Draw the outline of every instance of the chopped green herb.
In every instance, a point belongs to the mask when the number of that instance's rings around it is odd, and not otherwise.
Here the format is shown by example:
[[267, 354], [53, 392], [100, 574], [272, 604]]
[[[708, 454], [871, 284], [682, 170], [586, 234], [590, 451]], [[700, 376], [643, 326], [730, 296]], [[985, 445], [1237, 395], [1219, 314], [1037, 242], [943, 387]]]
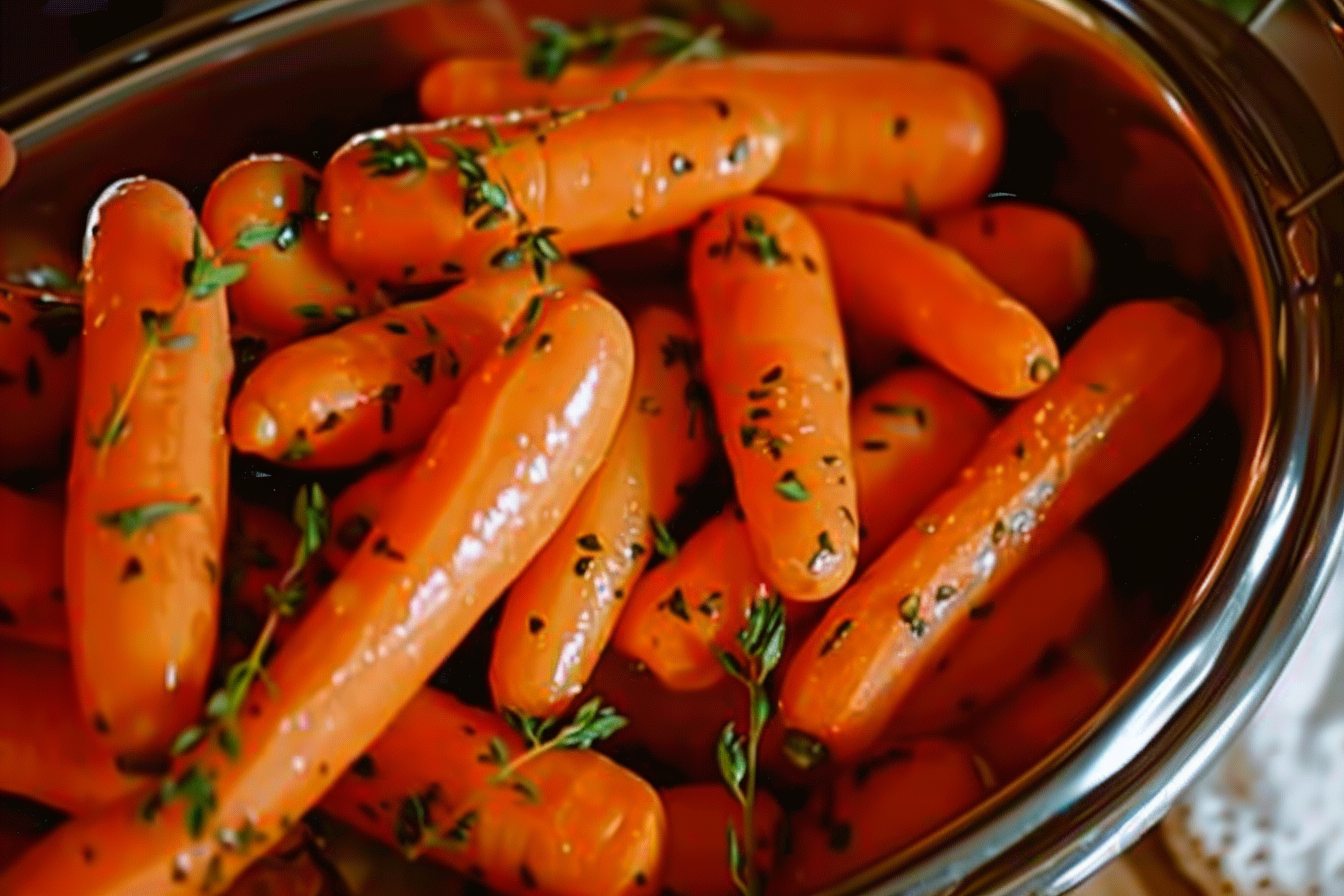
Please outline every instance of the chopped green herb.
[[775, 484], [775, 491], [785, 499], [794, 502], [803, 502], [809, 500], [811, 494], [799, 479], [794, 471], [788, 469]]
[[649, 514], [649, 521], [654, 537], [654, 549], [657, 554], [665, 559], [672, 559], [678, 554], [678, 547], [676, 542], [664, 525], [656, 516]]
[[184, 283], [192, 297], [199, 300], [207, 298], [217, 290], [233, 285], [239, 281], [246, 275], [247, 267], [246, 263], [219, 264], [216, 258], [205, 256], [203, 249], [203, 234], [198, 226], [193, 232], [193, 257], [186, 264], [184, 272]]
[[413, 171], [417, 172], [426, 170], [428, 166], [428, 159], [423, 148], [415, 137], [407, 135], [401, 143], [382, 138], [369, 140], [370, 156], [359, 163], [369, 170], [372, 177], [391, 177]]
[[97, 519], [101, 525], [117, 529], [124, 538], [129, 538], [137, 532], [173, 515], [195, 510], [200, 502], [200, 498], [194, 496], [186, 501], [173, 501], [155, 502], [105, 513], [98, 514]]
[[743, 229], [748, 241], [743, 247], [760, 263], [769, 266], [790, 261], [791, 257], [781, 249], [777, 236], [769, 232], [761, 218], [754, 214], [747, 214], [742, 221]]

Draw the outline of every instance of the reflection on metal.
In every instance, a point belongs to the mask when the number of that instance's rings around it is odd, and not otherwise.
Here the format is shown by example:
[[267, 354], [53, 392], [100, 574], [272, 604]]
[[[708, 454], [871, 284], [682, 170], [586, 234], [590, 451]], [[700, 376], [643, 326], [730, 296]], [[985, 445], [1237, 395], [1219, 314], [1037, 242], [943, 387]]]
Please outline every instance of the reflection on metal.
[[1295, 218], [1309, 209], [1328, 195], [1338, 189], [1344, 188], [1344, 168], [1326, 181], [1308, 192], [1284, 208], [1281, 213], [1286, 219]]

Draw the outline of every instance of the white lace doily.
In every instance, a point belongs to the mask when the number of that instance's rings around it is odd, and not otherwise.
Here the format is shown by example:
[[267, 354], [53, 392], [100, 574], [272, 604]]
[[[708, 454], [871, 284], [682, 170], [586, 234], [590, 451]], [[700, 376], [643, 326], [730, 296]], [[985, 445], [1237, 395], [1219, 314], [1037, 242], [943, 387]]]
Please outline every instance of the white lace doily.
[[1162, 834], [1180, 868], [1209, 896], [1344, 896], [1344, 648], [1344, 577], [1336, 574], [1309, 631], [1261, 710], [1219, 764], [1183, 796], [1162, 825]]

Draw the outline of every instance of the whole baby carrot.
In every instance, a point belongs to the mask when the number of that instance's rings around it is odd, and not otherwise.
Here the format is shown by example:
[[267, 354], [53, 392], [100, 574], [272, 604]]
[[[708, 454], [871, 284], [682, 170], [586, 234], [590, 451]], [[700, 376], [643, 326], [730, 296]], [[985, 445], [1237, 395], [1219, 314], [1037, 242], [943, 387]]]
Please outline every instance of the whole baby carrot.
[[1100, 598], [1109, 579], [1105, 555], [1095, 538], [1076, 530], [1026, 566], [1003, 585], [997, 595], [971, 608], [968, 629], [924, 673], [911, 689], [911, 696], [894, 719], [894, 730], [904, 736], [945, 732], [991, 704], [1022, 682], [1052, 645], [1069, 643], [1076, 637]]
[[38, 288], [0, 284], [0, 422], [0, 473], [26, 469], [56, 469], [63, 461], [63, 441], [74, 421], [79, 374], [79, 340], [81, 314], [79, 306], [62, 294], [57, 296]]
[[679, 506], [681, 490], [697, 481], [710, 460], [709, 403], [699, 376], [700, 347], [691, 320], [677, 312], [652, 306], [635, 316], [633, 323], [636, 362], [632, 392], [615, 439], [602, 465], [554, 537], [510, 588], [496, 636], [490, 667], [491, 688], [497, 707], [544, 719], [562, 712], [582, 690], [607, 643], [626, 602], [625, 597], [666, 533], [661, 527]]
[[414, 854], [423, 853], [462, 872], [498, 892], [519, 896], [536, 891], [564, 896], [626, 896], [655, 892], [666, 832], [665, 814], [656, 792], [640, 778], [600, 754], [586, 749], [532, 749], [496, 715], [463, 705], [451, 696], [426, 688], [421, 690], [322, 801], [323, 808], [354, 827]]
[[139, 758], [166, 752], [175, 735], [197, 716], [211, 665], [217, 620], [228, 481], [228, 444], [224, 431], [224, 412], [232, 366], [224, 288], [243, 274], [240, 268], [218, 265], [184, 196], [162, 182], [139, 178], [110, 186], [91, 211], [85, 273], [83, 363], [66, 516], [64, 562], [74, 669], [82, 706], [94, 729], [118, 754]]
[[1020, 202], [999, 202], [967, 210], [952, 211], [933, 217], [928, 223], [935, 239], [953, 248], [1007, 293], [1021, 302], [1050, 327], [1061, 326], [1077, 314], [1091, 292], [1096, 266], [1095, 254], [1085, 231], [1070, 217], [1053, 209]]
[[62, 556], [64, 515], [59, 503], [30, 497], [0, 485], [0, 636], [51, 647], [65, 647], [68, 641]]
[[201, 225], [225, 262], [248, 264], [248, 276], [228, 289], [228, 303], [234, 319], [234, 334], [260, 339], [270, 352], [309, 334], [326, 331], [379, 309], [384, 302], [375, 285], [350, 278], [333, 263], [315, 221], [315, 200], [321, 182], [317, 171], [302, 161], [282, 154], [252, 155], [227, 168], [213, 182], [202, 207]]
[[[997, 173], [1003, 142], [1002, 113], [991, 85], [970, 69], [937, 61], [810, 52], [742, 53], [722, 60], [686, 62], [666, 68], [640, 88], [641, 97], [717, 98], [728, 109], [734, 101], [751, 100], [766, 108], [780, 123], [784, 145], [778, 165], [762, 186], [788, 194], [842, 199], [904, 209], [912, 194], [925, 211], [964, 206], [981, 197]], [[614, 89], [648, 76], [655, 62], [633, 62], [613, 66], [572, 64], [553, 82], [528, 79], [515, 59], [456, 58], [437, 64], [422, 80], [420, 91], [421, 106], [431, 118], [541, 106], [574, 107], [605, 99]]]
[[417, 456], [411, 453], [377, 467], [346, 488], [333, 500], [331, 512], [331, 537], [323, 547], [323, 557], [333, 571], [339, 573], [359, 549], [398, 487], [404, 481], [416, 462]]
[[[721, 783], [709, 784], [689, 784], [664, 788], [660, 792], [667, 819], [667, 840], [662, 878], [662, 893], [680, 896], [733, 896], [738, 892], [732, 879], [725, 828], [730, 822], [737, 831], [739, 843], [742, 837], [742, 807]], [[753, 852], [755, 866], [762, 879], [768, 879], [773, 871], [782, 812], [776, 801], [767, 791], [757, 792], [753, 810], [756, 841]]]
[[704, 100], [629, 100], [572, 116], [557, 127], [546, 116], [495, 129], [455, 121], [390, 128], [355, 138], [335, 154], [324, 172], [319, 208], [329, 215], [328, 231], [333, 258], [347, 271], [396, 285], [438, 280], [446, 273], [474, 273], [522, 266], [542, 268], [562, 251], [571, 253], [638, 240], [691, 224], [707, 207], [752, 190], [771, 170], [779, 155], [778, 129], [771, 118], [752, 103], [740, 102], [730, 108]]
[[1026, 561], [1073, 527], [1086, 512], [1158, 453], [1195, 419], [1212, 395], [1221, 375], [1221, 348], [1215, 333], [1176, 304], [1168, 301], [1135, 301], [1112, 308], [1076, 343], [1059, 374], [1035, 396], [1019, 405], [997, 428], [954, 485], [942, 494], [834, 604], [785, 673], [780, 710], [790, 733], [790, 756], [801, 765], [813, 765], [829, 755], [841, 762], [855, 759], [874, 743], [942, 650], [965, 632], [972, 609], [983, 604]]
[[835, 594], [852, 574], [856, 560], [858, 533], [848, 414], [850, 388], [839, 316], [832, 292], [826, 253], [814, 228], [802, 213], [777, 199], [752, 196], [725, 203], [697, 230], [691, 252], [690, 278], [704, 349], [705, 370], [757, 561], [773, 586], [793, 600], [820, 600]]
[[834, 272], [836, 295], [844, 314], [859, 326], [899, 341], [976, 389], [999, 397], [1019, 397], [1035, 390], [1055, 372], [1060, 358], [1049, 331], [1025, 306], [998, 287], [953, 250], [927, 238], [910, 224], [846, 207], [817, 204], [806, 209], [826, 244]]
[[617, 311], [591, 292], [548, 301], [533, 335], [510, 346], [472, 376], [369, 538], [327, 593], [311, 609], [266, 670], [269, 687], [251, 690], [230, 739], [218, 747], [213, 737], [179, 759], [164, 784], [64, 825], [0, 877], [0, 894], [74, 892], [94, 896], [221, 891], [249, 862], [261, 837], [271, 841], [301, 816], [380, 733], [507, 584], [550, 537], [605, 453], [628, 393], [632, 363], [631, 335]]
[[[534, 326], [550, 287], [539, 287], [531, 271], [514, 270], [473, 279], [436, 298], [402, 305], [352, 323], [341, 330], [295, 343], [265, 359], [247, 379], [230, 409], [230, 429], [236, 449], [302, 468], [328, 468], [360, 464], [384, 452], [395, 453], [421, 446], [459, 392], [468, 376], [508, 338], [516, 326], [526, 330]], [[590, 285], [591, 278], [580, 270], [563, 264], [551, 272], [554, 285], [574, 288]]]

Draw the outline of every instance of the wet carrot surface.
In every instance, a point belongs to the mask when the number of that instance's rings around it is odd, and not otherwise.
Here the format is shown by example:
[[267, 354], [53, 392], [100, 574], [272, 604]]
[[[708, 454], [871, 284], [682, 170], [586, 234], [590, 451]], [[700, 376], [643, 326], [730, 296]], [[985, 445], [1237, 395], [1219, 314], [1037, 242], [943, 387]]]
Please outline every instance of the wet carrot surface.
[[68, 641], [62, 554], [64, 515], [61, 505], [51, 501], [31, 497], [0, 485], [0, 636], [57, 648], [65, 647]]

